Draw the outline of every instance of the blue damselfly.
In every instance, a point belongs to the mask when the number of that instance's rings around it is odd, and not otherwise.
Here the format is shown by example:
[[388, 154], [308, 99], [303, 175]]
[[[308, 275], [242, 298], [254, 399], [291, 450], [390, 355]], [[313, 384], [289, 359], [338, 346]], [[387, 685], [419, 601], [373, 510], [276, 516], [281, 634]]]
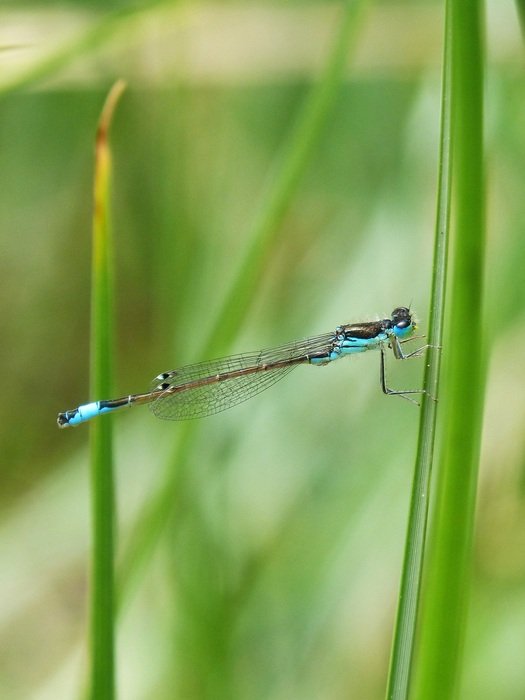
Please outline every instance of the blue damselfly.
[[427, 345], [407, 354], [403, 353], [401, 343], [414, 339], [416, 325], [409, 308], [397, 307], [390, 318], [338, 326], [334, 331], [274, 348], [190, 365], [160, 374], [154, 379], [151, 391], [110, 400], [102, 400], [82, 405], [58, 415], [58, 427], [75, 426], [97, 416], [140, 404], [148, 404], [156, 417], [171, 420], [181, 420], [199, 418], [218, 413], [251, 398], [276, 382], [300, 364], [326, 365], [344, 356], [375, 349], [380, 350], [380, 383], [384, 393], [410, 399], [411, 394], [426, 393], [421, 389], [395, 391], [387, 387], [385, 376], [385, 350], [390, 347], [396, 359], [406, 359], [420, 355]]

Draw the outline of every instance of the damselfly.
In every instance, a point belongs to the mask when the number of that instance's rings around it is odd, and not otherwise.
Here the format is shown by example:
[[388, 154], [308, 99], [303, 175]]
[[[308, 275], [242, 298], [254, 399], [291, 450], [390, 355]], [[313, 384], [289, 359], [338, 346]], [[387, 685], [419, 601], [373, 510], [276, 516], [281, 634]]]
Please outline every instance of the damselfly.
[[130, 395], [116, 399], [96, 401], [59, 414], [57, 420], [59, 427], [75, 426], [97, 416], [140, 404], [149, 404], [154, 415], [162, 419], [181, 420], [205, 417], [223, 411], [252, 397], [272, 385], [299, 364], [326, 365], [344, 356], [375, 349], [380, 349], [380, 383], [384, 394], [401, 396], [410, 400], [410, 394], [426, 393], [423, 389], [405, 390], [392, 390], [386, 386], [385, 369], [385, 350], [390, 347], [396, 360], [420, 356], [426, 345], [408, 354], [403, 353], [401, 343], [414, 339], [416, 325], [409, 308], [399, 307], [392, 312], [391, 318], [338, 326], [334, 331], [274, 348], [190, 365], [160, 374], [154, 379], [151, 390], [146, 393]]

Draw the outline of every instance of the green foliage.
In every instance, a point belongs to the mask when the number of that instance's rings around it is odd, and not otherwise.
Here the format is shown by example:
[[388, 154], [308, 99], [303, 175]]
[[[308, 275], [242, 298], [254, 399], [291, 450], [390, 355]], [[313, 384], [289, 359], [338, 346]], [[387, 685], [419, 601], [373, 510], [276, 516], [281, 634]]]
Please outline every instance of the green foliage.
[[[388, 314], [395, 305], [410, 304], [419, 312], [421, 333], [435, 333], [427, 313], [431, 289], [440, 97], [439, 52], [443, 23], [440, 5], [416, 2], [370, 6], [357, 32], [343, 82], [334, 79], [318, 126], [300, 140], [296, 170], [289, 145], [322, 72], [341, 28], [341, 6], [296, 3], [286, 5], [162, 3], [123, 15], [77, 13], [73, 2], [63, 14], [36, 15], [37, 41], [25, 25], [7, 41], [15, 48], [1, 52], [6, 77], [0, 111], [3, 320], [3, 386], [1, 446], [3, 472], [0, 694], [10, 697], [76, 697], [85, 679], [87, 562], [90, 556], [88, 426], [58, 432], [55, 414], [90, 398], [89, 372], [91, 190], [94, 132], [103, 98], [116, 76], [123, 75], [130, 86], [112, 125], [116, 327], [115, 396], [147, 389], [149, 377], [187, 362], [268, 346], [329, 330], [342, 322]], [[228, 412], [189, 426], [155, 421], [143, 407], [98, 421], [114, 427], [118, 515], [116, 519], [119, 617], [117, 695], [123, 698], [375, 699], [384, 696], [401, 567], [420, 411], [406, 401], [382, 396], [378, 386], [378, 357], [371, 355], [325, 368], [301, 367], [268, 392]], [[485, 309], [466, 292], [473, 289], [457, 268], [448, 307], [449, 329], [443, 344], [444, 385], [455, 389], [439, 394], [443, 435], [462, 429], [469, 410], [479, 419], [481, 386], [466, 388], [452, 353], [479, 350], [479, 325], [485, 321], [488, 376], [470, 615], [459, 622], [465, 646], [461, 669], [461, 700], [519, 700], [525, 693], [522, 640], [524, 477], [522, 336], [525, 332], [525, 297], [519, 283], [525, 251], [522, 151], [525, 107], [520, 66], [522, 47], [517, 22], [498, 7], [500, 23], [492, 25], [487, 128], [489, 198]], [[396, 388], [421, 386], [425, 360], [388, 363], [389, 383]], [[449, 445], [439, 459], [460, 461], [471, 499], [474, 481], [460, 450]], [[475, 236], [465, 217], [457, 230]], [[68, 22], [80, 32], [72, 48]], [[287, 161], [293, 177], [282, 179]], [[458, 563], [451, 555], [444, 572]]]

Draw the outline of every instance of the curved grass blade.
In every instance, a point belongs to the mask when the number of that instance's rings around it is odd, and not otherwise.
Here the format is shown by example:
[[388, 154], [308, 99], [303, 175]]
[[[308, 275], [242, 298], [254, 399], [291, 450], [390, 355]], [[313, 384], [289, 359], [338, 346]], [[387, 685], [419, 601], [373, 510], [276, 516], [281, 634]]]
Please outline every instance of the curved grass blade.
[[431, 345], [425, 370], [424, 387], [428, 393], [422, 396], [418, 443], [411, 498], [404, 558], [386, 696], [388, 700], [403, 700], [408, 697], [411, 670], [414, 653], [426, 534], [438, 404], [428, 397], [438, 397], [441, 354], [439, 349], [442, 345], [448, 246], [450, 221], [452, 160], [451, 66], [450, 7], [448, 2], [445, 24], [443, 68], [442, 74], [441, 121], [437, 203], [433, 264], [433, 273], [429, 319], [429, 341]]
[[0, 84], [0, 97], [5, 96], [25, 90], [55, 75], [68, 66], [76, 59], [91, 51], [95, 50], [109, 41], [121, 30], [125, 23], [138, 17], [145, 12], [150, 12], [154, 6], [165, 4], [167, 0], [155, 0], [138, 6], [127, 8], [120, 8], [112, 12], [106, 13], [95, 23], [78, 36], [58, 48], [51, 54], [10, 81]]
[[[255, 297], [269, 252], [276, 241], [279, 226], [295, 193], [297, 187], [332, 112], [350, 55], [354, 51], [367, 0], [347, 2], [322, 75], [308, 97], [290, 138], [284, 149], [268, 190], [254, 222], [250, 237], [251, 245], [219, 312], [215, 325], [203, 347], [213, 344], [218, 353], [225, 353], [244, 320]], [[137, 577], [175, 506], [178, 488], [183, 472], [182, 465], [190, 448], [197, 425], [189, 423], [181, 427], [172, 458], [167, 465], [165, 474], [156, 494], [137, 521], [129, 548], [124, 554], [120, 571], [120, 589], [124, 598], [130, 585]]]

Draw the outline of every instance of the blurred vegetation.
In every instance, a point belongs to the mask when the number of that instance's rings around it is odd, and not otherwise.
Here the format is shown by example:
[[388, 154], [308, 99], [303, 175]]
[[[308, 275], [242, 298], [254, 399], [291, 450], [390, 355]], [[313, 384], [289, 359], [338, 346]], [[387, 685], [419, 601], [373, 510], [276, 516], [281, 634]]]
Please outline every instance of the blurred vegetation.
[[[86, 564], [89, 546], [87, 430], [57, 431], [55, 414], [89, 398], [88, 383], [90, 243], [94, 133], [104, 97], [117, 76], [129, 82], [112, 127], [117, 298], [117, 395], [143, 390], [158, 372], [217, 353], [213, 346], [202, 347], [250, 242], [247, 237], [291, 130], [323, 62], [339, 17], [336, 4], [293, 2], [285, 5], [250, 3], [128, 5], [78, 2], [38, 6], [3, 3], [1, 10], [0, 199], [3, 305], [1, 436], [2, 473], [0, 694], [10, 698], [77, 697], [84, 681]], [[419, 412], [407, 402], [383, 397], [378, 386], [378, 358], [372, 355], [323, 369], [300, 368], [270, 391], [226, 413], [198, 422], [174, 495], [175, 514], [124, 606], [118, 631], [117, 670], [120, 698], [243, 698], [370, 699], [383, 698], [405, 530]], [[433, 240], [440, 77], [441, 3], [373, 3], [333, 114], [281, 224], [247, 320], [231, 351], [251, 350], [330, 330], [338, 323], [389, 314], [395, 305], [413, 303], [425, 332]], [[475, 570], [461, 698], [517, 700], [525, 695], [523, 612], [525, 605], [525, 463], [522, 334], [525, 340], [525, 288], [521, 281], [525, 252], [523, 48], [517, 14], [495, 2], [489, 9], [487, 108], [488, 237], [486, 331], [492, 341], [477, 523]], [[183, 428], [153, 419], [144, 408], [114, 418], [120, 550], [128, 546], [133, 523], [156, 490]], [[422, 362], [388, 365], [392, 386], [418, 386]]]

